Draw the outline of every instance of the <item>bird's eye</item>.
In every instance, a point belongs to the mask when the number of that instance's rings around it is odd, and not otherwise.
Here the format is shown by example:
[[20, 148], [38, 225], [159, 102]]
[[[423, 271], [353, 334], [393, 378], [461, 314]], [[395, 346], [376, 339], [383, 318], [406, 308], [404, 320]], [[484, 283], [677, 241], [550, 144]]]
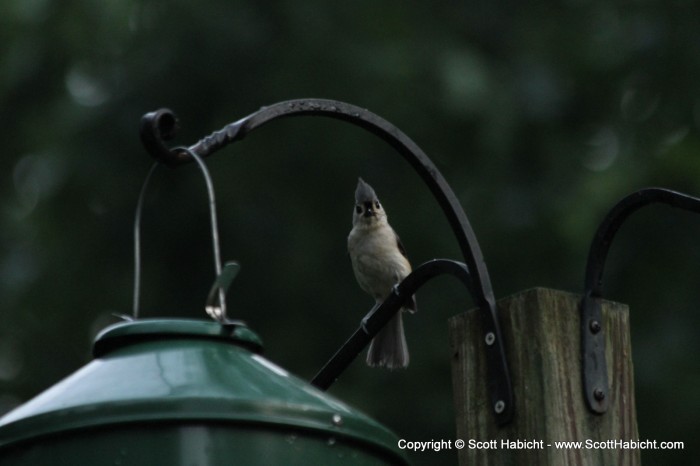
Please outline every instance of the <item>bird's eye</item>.
[[375, 208], [377, 209], [381, 209], [381, 205], [380, 205], [379, 201], [375, 201]]
[[362, 212], [362, 207], [360, 205], [356, 205], [355, 207], [355, 211], [357, 214], [361, 214]]

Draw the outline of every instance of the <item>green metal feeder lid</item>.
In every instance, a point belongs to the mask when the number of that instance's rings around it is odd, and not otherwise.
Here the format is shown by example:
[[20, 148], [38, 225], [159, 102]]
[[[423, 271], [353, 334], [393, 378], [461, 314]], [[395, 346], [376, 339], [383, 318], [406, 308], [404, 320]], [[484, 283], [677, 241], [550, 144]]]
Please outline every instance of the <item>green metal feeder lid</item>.
[[44, 439], [91, 429], [180, 423], [273, 430], [346, 441], [362, 448], [377, 451], [392, 464], [406, 464], [406, 459], [395, 435], [374, 420], [296, 377], [261, 356], [262, 344], [256, 333], [243, 326], [223, 326], [213, 321], [144, 319], [116, 324], [106, 329], [96, 338], [93, 349], [95, 359], [65, 379], [0, 419], [0, 458], [4, 449], [21, 444], [36, 443]]

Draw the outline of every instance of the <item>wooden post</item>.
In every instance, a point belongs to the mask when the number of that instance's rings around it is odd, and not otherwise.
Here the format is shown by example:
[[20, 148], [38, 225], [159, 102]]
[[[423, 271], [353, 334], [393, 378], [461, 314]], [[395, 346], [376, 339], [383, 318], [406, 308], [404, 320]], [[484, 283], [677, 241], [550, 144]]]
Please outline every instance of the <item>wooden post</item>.
[[[574, 294], [548, 289], [536, 288], [499, 301], [497, 305], [515, 398], [515, 415], [512, 423], [499, 429], [495, 422], [487, 389], [485, 350], [479, 311], [475, 309], [454, 317], [449, 322], [450, 339], [453, 358], [453, 385], [457, 422], [457, 438], [466, 442], [458, 454], [460, 465], [498, 466], [509, 465], [640, 465], [640, 446], [629, 441], [639, 442], [635, 405], [628, 307], [622, 304], [604, 301], [602, 308], [606, 347], [610, 403], [608, 411], [603, 414], [595, 414], [588, 410], [583, 394], [582, 380], [579, 307], [581, 298]], [[581, 442], [580, 446], [563, 446], [554, 442]]]

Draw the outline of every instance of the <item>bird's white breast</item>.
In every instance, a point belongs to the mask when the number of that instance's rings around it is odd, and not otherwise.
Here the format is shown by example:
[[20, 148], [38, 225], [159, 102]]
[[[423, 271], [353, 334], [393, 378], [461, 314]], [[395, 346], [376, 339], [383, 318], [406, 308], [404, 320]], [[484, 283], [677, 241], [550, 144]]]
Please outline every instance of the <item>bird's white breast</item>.
[[410, 264], [399, 250], [395, 231], [387, 224], [368, 228], [353, 228], [348, 238], [348, 247], [356, 279], [364, 291], [371, 295], [377, 300], [383, 300], [391, 292], [393, 287], [410, 273], [411, 269]]

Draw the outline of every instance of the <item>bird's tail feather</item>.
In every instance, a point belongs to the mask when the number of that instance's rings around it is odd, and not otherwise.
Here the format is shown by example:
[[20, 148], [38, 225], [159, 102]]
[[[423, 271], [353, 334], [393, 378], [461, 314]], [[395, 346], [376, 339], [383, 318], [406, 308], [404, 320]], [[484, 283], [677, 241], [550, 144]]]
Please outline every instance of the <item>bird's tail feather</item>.
[[366, 361], [369, 366], [376, 367], [385, 367], [389, 369], [404, 368], [408, 366], [409, 362], [409, 354], [404, 332], [402, 317], [402, 311], [399, 311], [380, 331], [374, 338], [371, 343], [368, 351]]

